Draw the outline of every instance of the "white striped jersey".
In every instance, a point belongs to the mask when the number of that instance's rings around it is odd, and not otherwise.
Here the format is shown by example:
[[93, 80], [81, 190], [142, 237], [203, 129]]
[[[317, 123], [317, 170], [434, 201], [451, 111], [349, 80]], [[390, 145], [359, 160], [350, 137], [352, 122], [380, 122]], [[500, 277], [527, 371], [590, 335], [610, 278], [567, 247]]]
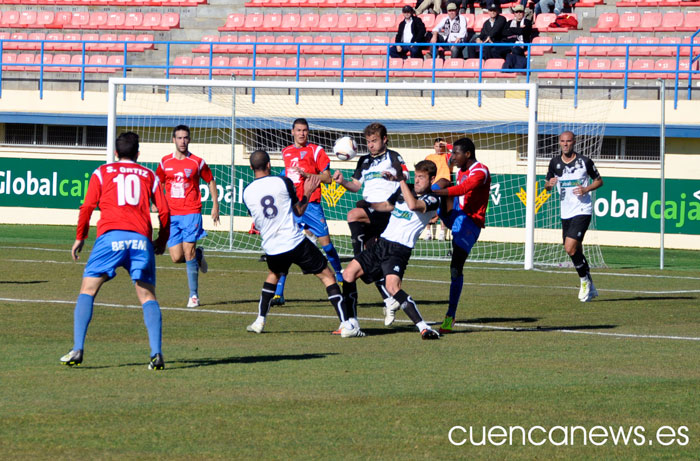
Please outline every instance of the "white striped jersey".
[[563, 162], [561, 154], [556, 156], [550, 161], [548, 172], [546, 176], [547, 181], [553, 177], [557, 177], [557, 189], [560, 195], [561, 205], [561, 219], [569, 219], [575, 216], [592, 214], [592, 201], [590, 192], [584, 195], [578, 196], [573, 193], [574, 188], [578, 186], [586, 187], [594, 180], [600, 177], [600, 175], [591, 159], [580, 154], [576, 153], [575, 159], [568, 163]]
[[294, 218], [293, 206], [298, 202], [294, 185], [289, 178], [278, 176], [267, 176], [256, 179], [243, 190], [243, 200], [262, 238], [262, 248], [267, 255], [274, 255], [283, 253], [293, 249], [304, 240], [303, 234], [297, 225]]
[[393, 167], [398, 170], [399, 164], [401, 171], [407, 172], [407, 168], [403, 159], [396, 151], [391, 150], [387, 150], [382, 154], [374, 157], [370, 154], [362, 156], [358, 161], [356, 169], [352, 177], [363, 184], [363, 199], [370, 203], [377, 203], [386, 201], [399, 187], [398, 182], [386, 180], [381, 173]]
[[439, 199], [430, 193], [423, 194], [417, 199], [426, 202], [426, 211], [422, 213], [410, 210], [403, 196], [400, 189], [388, 200], [396, 207], [392, 210], [390, 219], [385, 230], [381, 235], [382, 238], [408, 247], [413, 248], [420, 234], [432, 218], [436, 216], [439, 205]]

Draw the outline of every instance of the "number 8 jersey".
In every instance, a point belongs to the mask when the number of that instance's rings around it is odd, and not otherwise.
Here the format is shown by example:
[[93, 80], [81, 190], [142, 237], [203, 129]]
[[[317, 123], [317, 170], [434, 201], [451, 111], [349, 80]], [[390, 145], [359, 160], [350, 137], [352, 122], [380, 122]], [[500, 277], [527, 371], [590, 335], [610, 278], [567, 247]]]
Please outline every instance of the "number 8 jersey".
[[76, 236], [80, 240], [85, 240], [88, 234], [90, 217], [95, 208], [99, 205], [101, 213], [97, 226], [97, 237], [111, 230], [133, 231], [152, 239], [152, 228], [150, 212], [150, 204], [153, 200], [158, 208], [161, 225], [169, 222], [169, 211], [166, 200], [158, 179], [151, 170], [130, 160], [123, 160], [118, 162], [102, 165], [95, 170], [91, 176], [86, 196], [80, 210]]
[[298, 201], [294, 185], [289, 178], [278, 176], [265, 176], [256, 179], [243, 190], [243, 200], [253, 218], [256, 229], [260, 232], [262, 239], [262, 248], [267, 255], [274, 255], [283, 253], [293, 249], [302, 242], [305, 237], [295, 222], [292, 208]]

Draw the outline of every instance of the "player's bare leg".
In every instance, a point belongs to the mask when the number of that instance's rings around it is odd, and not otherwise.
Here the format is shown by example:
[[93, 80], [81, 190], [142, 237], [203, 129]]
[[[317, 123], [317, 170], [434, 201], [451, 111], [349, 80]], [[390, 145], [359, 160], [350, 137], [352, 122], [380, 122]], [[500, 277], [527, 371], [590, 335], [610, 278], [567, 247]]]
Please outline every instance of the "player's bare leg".
[[183, 242], [168, 248], [171, 259], [174, 263], [185, 263], [187, 267], [186, 269], [187, 273], [189, 291], [189, 295], [187, 307], [199, 307], [198, 286], [198, 280], [199, 264], [197, 260], [196, 246], [196, 242]]
[[[413, 321], [421, 334], [422, 339], [438, 339], [440, 335], [427, 325], [419, 311], [415, 302], [401, 287], [401, 278], [395, 274], [390, 274], [385, 277], [386, 288], [409, 318]], [[385, 325], [387, 322], [387, 318], [385, 318]], [[393, 318], [390, 320], [393, 322]]]

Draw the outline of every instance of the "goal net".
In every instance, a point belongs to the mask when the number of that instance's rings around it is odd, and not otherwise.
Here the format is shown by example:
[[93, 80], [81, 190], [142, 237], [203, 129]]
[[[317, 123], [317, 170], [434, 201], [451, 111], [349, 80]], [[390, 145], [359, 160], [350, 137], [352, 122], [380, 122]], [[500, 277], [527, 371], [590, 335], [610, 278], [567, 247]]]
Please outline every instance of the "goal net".
[[[362, 132], [367, 124], [378, 121], [388, 128], [389, 148], [400, 152], [412, 174], [414, 164], [433, 152], [434, 139], [443, 138], [449, 143], [467, 135], [475, 142], [477, 159], [488, 166], [493, 178], [485, 229], [470, 255], [470, 261], [535, 265], [565, 265], [569, 260], [562, 247], [558, 196], [543, 191], [544, 175], [550, 158], [558, 153], [558, 134], [567, 129], [577, 134], [577, 151], [595, 158], [601, 147], [604, 116], [599, 105], [549, 98], [534, 84], [323, 82], [132, 79], [110, 79], [110, 99], [107, 155], [110, 160], [116, 133], [133, 130], [141, 136], [141, 161], [154, 169], [161, 157], [173, 151], [172, 128], [183, 123], [191, 128], [190, 151], [204, 158], [213, 170], [219, 192], [221, 224], [215, 227], [209, 217], [211, 202], [207, 185], [201, 183], [204, 223], [208, 233], [203, 245], [209, 249], [260, 252], [260, 237], [251, 231], [252, 222], [242, 201], [241, 191], [253, 178], [248, 162], [251, 152], [262, 148], [271, 154], [273, 174], [283, 173], [282, 149], [293, 142], [291, 130], [295, 118], [306, 118], [310, 127], [309, 142], [325, 147], [333, 171], [341, 170], [347, 178], [354, 172], [357, 160], [341, 161], [331, 153], [335, 139], [351, 135], [359, 146], [358, 156], [367, 152]], [[342, 256], [352, 255], [346, 215], [361, 196], [333, 183], [322, 186], [322, 201], [334, 245]], [[423, 233], [414, 250], [413, 258], [448, 259], [452, 242], [440, 239], [439, 224]], [[591, 266], [604, 265], [600, 250], [589, 233], [585, 250]]]

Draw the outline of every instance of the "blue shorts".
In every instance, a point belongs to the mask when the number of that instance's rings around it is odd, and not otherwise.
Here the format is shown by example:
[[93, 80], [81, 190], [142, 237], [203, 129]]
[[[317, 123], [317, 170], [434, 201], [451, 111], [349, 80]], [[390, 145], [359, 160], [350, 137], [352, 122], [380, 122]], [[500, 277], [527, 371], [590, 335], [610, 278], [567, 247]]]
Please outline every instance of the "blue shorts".
[[480, 237], [481, 228], [475, 224], [471, 218], [462, 211], [457, 209], [453, 209], [446, 215], [440, 216], [444, 223], [451, 229], [453, 242], [468, 253]]
[[185, 242], [194, 243], [198, 240], [207, 236], [207, 232], [203, 229], [202, 222], [202, 216], [198, 213], [193, 214], [171, 216], [170, 236], [167, 242], [167, 247], [171, 247]]
[[309, 203], [305, 212], [300, 218], [295, 215], [295, 220], [302, 229], [308, 229], [317, 237], [324, 237], [329, 235], [329, 229], [325, 217], [321, 203], [312, 202]]
[[84, 277], [100, 277], [105, 275], [110, 279], [115, 276], [117, 267], [124, 267], [129, 273], [133, 281], [139, 281], [153, 285], [156, 283], [154, 250], [150, 239], [138, 233], [130, 231], [112, 230], [98, 237], [92, 250], [83, 274]]

